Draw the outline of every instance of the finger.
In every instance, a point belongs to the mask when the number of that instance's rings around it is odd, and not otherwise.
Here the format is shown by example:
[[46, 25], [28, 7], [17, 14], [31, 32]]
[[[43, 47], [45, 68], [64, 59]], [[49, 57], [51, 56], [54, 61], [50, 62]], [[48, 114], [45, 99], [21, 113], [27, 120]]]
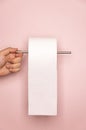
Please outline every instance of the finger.
[[16, 53], [16, 57], [22, 57], [23, 55], [23, 53]]
[[15, 54], [13, 53], [14, 54], [10, 54], [6, 56], [6, 60], [9, 62], [13, 61], [11, 60], [15, 58]]
[[8, 64], [5, 66], [9, 69], [13, 69], [20, 68], [21, 64], [22, 63], [10, 64], [12, 63]]
[[15, 53], [18, 49], [19, 48], [14, 48], [8, 47], [10, 48], [3, 49], [1, 52], [0, 50], [0, 54], [5, 56], [9, 54], [10, 53]]
[[16, 63], [20, 63], [22, 61], [22, 57], [16, 57], [18, 58], [15, 58], [10, 62], [14, 64]]
[[10, 72], [13, 73], [20, 71], [20, 68], [15, 68], [17, 69], [9, 69]]

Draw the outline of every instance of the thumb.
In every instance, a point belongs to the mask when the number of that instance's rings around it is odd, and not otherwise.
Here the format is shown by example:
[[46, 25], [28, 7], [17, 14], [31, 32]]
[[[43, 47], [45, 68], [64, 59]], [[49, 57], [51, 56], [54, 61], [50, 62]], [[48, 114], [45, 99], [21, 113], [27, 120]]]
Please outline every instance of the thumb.
[[10, 53], [15, 53], [18, 49], [17, 48], [13, 48], [9, 47], [9, 48], [4, 49], [0, 51], [0, 54], [4, 56], [8, 55]]

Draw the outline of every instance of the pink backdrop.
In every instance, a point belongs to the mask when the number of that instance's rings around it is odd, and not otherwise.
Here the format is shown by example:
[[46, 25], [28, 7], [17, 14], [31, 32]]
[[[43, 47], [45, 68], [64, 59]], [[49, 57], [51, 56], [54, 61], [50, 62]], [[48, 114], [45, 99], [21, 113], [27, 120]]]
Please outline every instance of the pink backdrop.
[[25, 55], [23, 59], [22, 68], [21, 72], [7, 76], [3, 78], [0, 77], [0, 130], [86, 130], [86, 58], [85, 60], [86, 52], [86, 0], [0, 0], [0, 49], [5, 48], [10, 46], [13, 47], [17, 47], [20, 49], [27, 49], [27, 43], [28, 37], [33, 36], [52, 36], [57, 38], [58, 42], [58, 50], [71, 50], [73, 55], [58, 55], [58, 117], [31, 117], [27, 115], [27, 88], [28, 90], [27, 83], [27, 55]]

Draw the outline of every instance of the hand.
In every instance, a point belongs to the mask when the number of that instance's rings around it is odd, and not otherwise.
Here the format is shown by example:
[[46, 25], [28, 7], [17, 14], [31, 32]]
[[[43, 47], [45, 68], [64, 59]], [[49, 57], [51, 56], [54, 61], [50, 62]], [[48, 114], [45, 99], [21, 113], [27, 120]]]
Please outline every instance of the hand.
[[7, 48], [5, 49], [0, 51], [0, 76], [3, 76], [13, 73], [20, 71], [22, 59], [22, 55], [23, 57], [22, 53], [17, 53], [15, 52], [19, 49], [15, 48]]

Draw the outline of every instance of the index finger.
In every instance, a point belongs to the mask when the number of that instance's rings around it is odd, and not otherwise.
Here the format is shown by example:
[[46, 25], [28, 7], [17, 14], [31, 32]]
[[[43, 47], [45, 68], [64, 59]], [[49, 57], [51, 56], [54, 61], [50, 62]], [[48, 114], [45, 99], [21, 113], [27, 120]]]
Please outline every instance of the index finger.
[[0, 54], [5, 56], [9, 54], [10, 53], [14, 53], [19, 49], [17, 48], [12, 48], [11, 47], [1, 50]]
[[22, 57], [23, 55], [23, 53], [16, 53], [16, 57]]

